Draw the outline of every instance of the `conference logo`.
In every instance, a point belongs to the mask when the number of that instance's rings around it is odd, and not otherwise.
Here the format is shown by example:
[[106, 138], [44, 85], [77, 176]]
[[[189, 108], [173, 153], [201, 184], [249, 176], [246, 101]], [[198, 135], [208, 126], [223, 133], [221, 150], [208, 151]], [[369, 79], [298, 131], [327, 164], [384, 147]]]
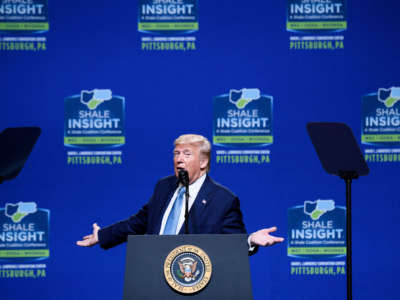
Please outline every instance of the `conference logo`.
[[164, 262], [164, 275], [167, 282], [171, 288], [180, 293], [189, 294], [197, 293], [206, 287], [211, 278], [212, 270], [212, 264], [207, 254], [201, 248], [191, 245], [183, 245], [178, 247], [177, 247], [170, 252]]
[[111, 90], [107, 89], [95, 89], [93, 90], [83, 90], [79, 95], [75, 95], [65, 98], [65, 120], [64, 143], [67, 146], [84, 147], [92, 147], [119, 146], [125, 144], [124, 129], [124, 97], [113, 95]]
[[295, 34], [290, 37], [290, 49], [295, 50], [332, 50], [344, 48], [344, 36], [335, 34], [347, 30], [346, 0], [326, 0], [322, 1], [306, 0], [287, 0], [287, 18], [286, 27], [287, 31]]
[[391, 87], [384, 87], [378, 88], [375, 92], [367, 94], [362, 97], [361, 136], [361, 141], [364, 146], [367, 147], [364, 151], [364, 157], [367, 162], [379, 162], [383, 163], [400, 162], [400, 87], [393, 86]]
[[302, 258], [325, 258], [346, 256], [345, 216], [346, 212], [345, 207], [336, 206], [334, 200], [330, 199], [327, 200], [319, 199], [314, 201], [306, 200], [302, 205], [289, 208], [288, 213], [288, 256]]
[[319, 200], [315, 201], [305, 201], [304, 204], [304, 213], [310, 216], [313, 221], [319, 220], [320, 217], [327, 212], [335, 209], [335, 204], [333, 200]]
[[263, 146], [273, 144], [272, 110], [273, 96], [261, 94], [259, 88], [244, 88], [239, 90], [231, 89], [228, 94], [223, 94], [215, 97], [214, 102], [213, 142], [216, 145], [240, 147], [257, 146]]
[[371, 93], [363, 96], [362, 101], [362, 143], [364, 144], [384, 146], [400, 146], [400, 87], [392, 87], [390, 88], [379, 88], [375, 93]]
[[273, 97], [269, 95], [261, 93], [260, 89], [256, 88], [244, 88], [240, 89], [230, 89], [228, 93], [216, 96], [213, 101], [213, 141], [215, 153], [214, 156], [217, 164], [257, 164], [262, 165], [271, 163], [271, 151], [269, 148], [273, 143]]
[[197, 4], [197, 0], [179, 0], [175, 1], [153, 0], [140, 0], [139, 3], [138, 29], [140, 32], [161, 34], [162, 35], [167, 35], [171, 33], [189, 33], [198, 30]]
[[46, 38], [38, 35], [45, 33], [49, 30], [48, 1], [46, 0], [0, 0], [0, 50], [20, 50], [35, 51], [46, 50]]
[[141, 38], [141, 50], [147, 50], [172, 51], [176, 50], [181, 51], [192, 50], [196, 50], [196, 37], [191, 35], [199, 30], [198, 13], [198, 0], [176, 0], [172, 1], [156, 0], [140, 0], [138, 8], [138, 31], [144, 35]]
[[288, 0], [287, 15], [287, 30], [290, 31], [311, 33], [332, 31], [342, 31], [347, 28], [346, 15], [346, 9], [345, 0], [326, 0], [322, 1], [302, 0]]
[[0, 261], [24, 262], [45, 259], [49, 257], [49, 210], [37, 208], [37, 202], [19, 202], [17, 203], [6, 203], [4, 208], [0, 208]]
[[68, 164], [118, 164], [122, 163], [121, 156], [121, 152], [114, 149], [125, 144], [125, 98], [114, 94], [110, 89], [95, 89], [91, 90], [83, 90], [78, 94], [66, 97], [64, 103], [65, 107], [64, 130], [64, 145], [76, 150], [68, 152]]
[[1, 32], [10, 33], [35, 33], [48, 31], [49, 27], [48, 18], [48, 7], [47, 0], [1, 0], [0, 5], [0, 28]]

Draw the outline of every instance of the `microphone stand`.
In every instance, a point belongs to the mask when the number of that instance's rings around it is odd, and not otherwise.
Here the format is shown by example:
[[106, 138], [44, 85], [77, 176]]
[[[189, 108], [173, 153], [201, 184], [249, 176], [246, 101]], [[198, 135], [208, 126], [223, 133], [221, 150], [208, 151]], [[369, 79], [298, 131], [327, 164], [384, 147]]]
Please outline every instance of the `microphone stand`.
[[189, 209], [189, 186], [188, 182], [187, 180], [185, 187], [186, 187], [185, 196], [185, 234], [188, 234], [189, 232], [188, 226], [189, 212], [188, 213]]
[[189, 214], [189, 176], [188, 172], [184, 169], [180, 169], [178, 174], [179, 180], [185, 187], [186, 188], [185, 193], [185, 234], [188, 234], [189, 232], [188, 224]]

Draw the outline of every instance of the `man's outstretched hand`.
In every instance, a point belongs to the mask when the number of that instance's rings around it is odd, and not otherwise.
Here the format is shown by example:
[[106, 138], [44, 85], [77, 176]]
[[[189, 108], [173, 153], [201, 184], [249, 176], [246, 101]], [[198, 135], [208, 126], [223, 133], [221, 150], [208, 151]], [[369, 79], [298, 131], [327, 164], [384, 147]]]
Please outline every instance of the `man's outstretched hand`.
[[98, 223], [94, 223], [93, 226], [93, 230], [92, 234], [84, 236], [83, 239], [84, 240], [78, 241], [76, 243], [77, 245], [85, 247], [90, 247], [95, 245], [99, 242], [98, 237], [98, 232], [100, 229], [100, 227], [96, 224]]
[[249, 240], [250, 240], [250, 244], [253, 246], [257, 245], [258, 246], [270, 246], [284, 241], [284, 238], [280, 237], [276, 237], [269, 234], [272, 232], [274, 232], [278, 229], [275, 227], [269, 227], [271, 228], [267, 228], [259, 230], [251, 234]]

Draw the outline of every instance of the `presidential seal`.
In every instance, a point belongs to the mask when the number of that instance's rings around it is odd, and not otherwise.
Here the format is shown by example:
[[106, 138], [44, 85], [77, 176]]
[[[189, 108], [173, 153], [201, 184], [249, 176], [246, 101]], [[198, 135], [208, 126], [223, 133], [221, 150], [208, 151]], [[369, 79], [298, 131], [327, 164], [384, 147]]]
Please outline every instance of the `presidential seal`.
[[164, 267], [164, 274], [167, 282], [175, 291], [186, 294], [190, 294], [198, 292], [208, 285], [212, 272], [212, 264], [207, 254], [201, 248], [191, 245], [183, 245], [174, 249], [170, 252], [165, 260]]

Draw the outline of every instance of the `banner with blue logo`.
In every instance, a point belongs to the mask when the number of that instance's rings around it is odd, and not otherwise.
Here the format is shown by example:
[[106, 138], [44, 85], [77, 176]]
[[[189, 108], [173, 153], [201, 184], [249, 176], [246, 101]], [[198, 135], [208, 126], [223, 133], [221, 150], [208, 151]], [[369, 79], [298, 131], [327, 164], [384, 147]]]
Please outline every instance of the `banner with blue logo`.
[[8, 278], [35, 278], [46, 277], [46, 265], [44, 262], [50, 257], [49, 222], [49, 210], [37, 208], [37, 202], [19, 202], [17, 203], [6, 203], [4, 208], [0, 208], [0, 222], [1, 226], [0, 233], [0, 269], [1, 277]]
[[267, 146], [273, 144], [273, 96], [262, 94], [258, 88], [244, 88], [238, 90], [234, 89], [230, 89], [229, 94], [223, 94], [214, 98], [213, 142], [216, 147], [216, 163], [251, 163], [264, 164], [270, 162], [270, 151]]
[[290, 37], [290, 50], [337, 50], [344, 49], [344, 36], [341, 34], [335, 34], [347, 30], [347, 21], [346, 0], [326, 0], [322, 1], [300, 0], [287, 0], [287, 20], [286, 27], [287, 31], [294, 34]]
[[49, 31], [49, 15], [48, 0], [33, 0], [21, 1], [0, 0], [0, 50], [15, 51], [42, 51], [46, 50], [47, 44], [47, 39], [44, 34]]
[[96, 89], [92, 90], [82, 90], [80, 95], [75, 95], [65, 98], [65, 110], [64, 145], [79, 151], [68, 151], [67, 164], [118, 164], [122, 163], [122, 152], [119, 150], [115, 151], [111, 151], [125, 144], [125, 101], [124, 97], [113, 95], [112, 91], [108, 89]]
[[378, 88], [377, 92], [367, 94], [362, 97], [362, 124], [361, 129], [362, 131], [361, 140], [365, 147], [364, 151], [366, 161], [373, 162], [400, 162], [400, 87], [393, 86], [389, 88]]
[[191, 51], [196, 50], [196, 36], [193, 34], [199, 30], [198, 9], [198, 0], [183, 0], [171, 1], [149, 0], [140, 0], [138, 8], [138, 31], [143, 34], [141, 37], [141, 49], [145, 51]]

